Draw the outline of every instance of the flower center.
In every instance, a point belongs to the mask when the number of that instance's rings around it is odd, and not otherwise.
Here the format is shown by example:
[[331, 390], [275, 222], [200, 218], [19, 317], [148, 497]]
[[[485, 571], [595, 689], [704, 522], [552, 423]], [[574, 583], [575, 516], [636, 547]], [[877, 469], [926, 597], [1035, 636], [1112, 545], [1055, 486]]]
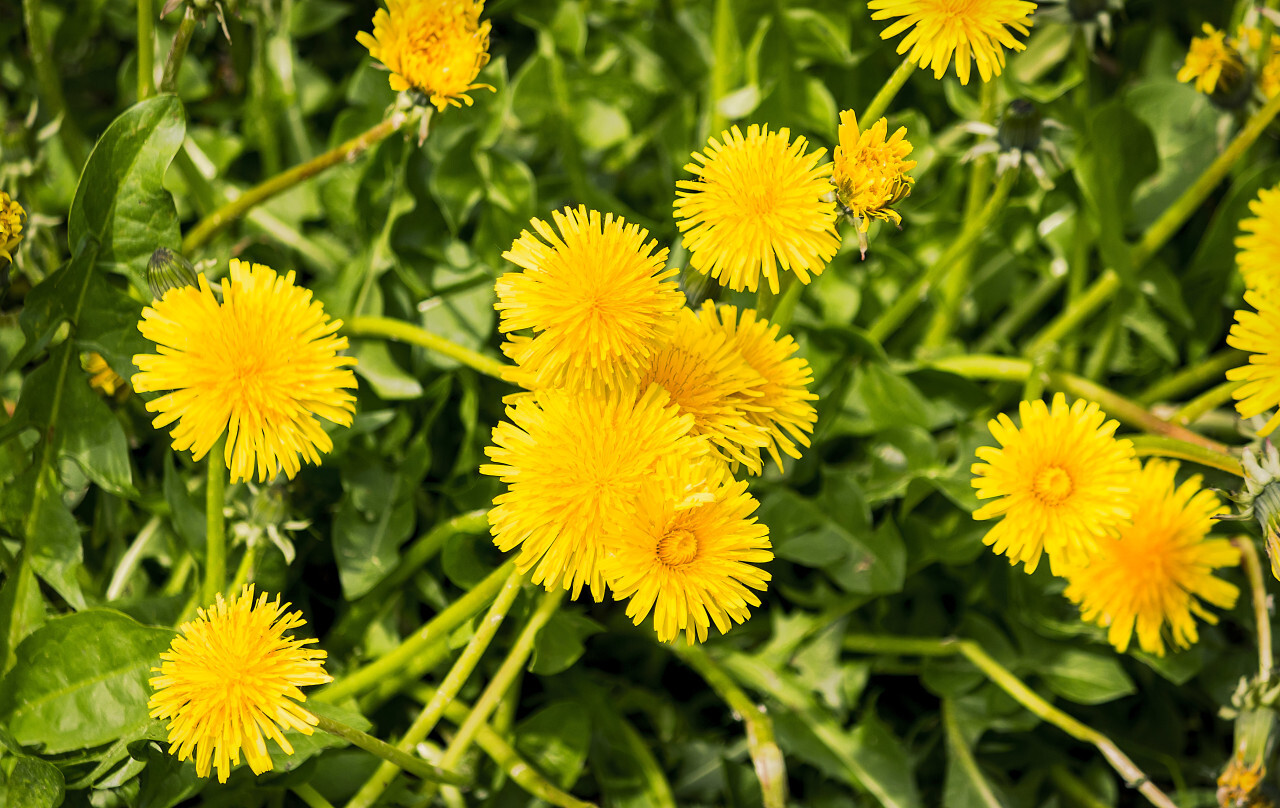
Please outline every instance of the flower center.
[[1061, 503], [1070, 496], [1073, 490], [1073, 484], [1071, 478], [1067, 472], [1058, 466], [1048, 466], [1038, 473], [1033, 483], [1032, 488], [1033, 495], [1043, 504], [1054, 506]]
[[669, 566], [681, 566], [692, 561], [697, 554], [698, 546], [697, 538], [693, 532], [686, 529], [676, 529], [667, 533], [659, 542], [657, 548], [657, 554], [660, 561]]

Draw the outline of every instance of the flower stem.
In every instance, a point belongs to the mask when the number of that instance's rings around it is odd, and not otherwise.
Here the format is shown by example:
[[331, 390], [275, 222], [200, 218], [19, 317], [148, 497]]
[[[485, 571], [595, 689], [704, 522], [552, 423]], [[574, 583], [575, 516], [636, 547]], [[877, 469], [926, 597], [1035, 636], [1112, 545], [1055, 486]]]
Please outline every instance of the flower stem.
[[342, 330], [351, 337], [384, 337], [419, 346], [451, 358], [481, 373], [502, 381], [504, 374], [511, 366], [504, 362], [483, 355], [412, 324], [386, 317], [358, 316], [346, 322]]
[[868, 105], [858, 117], [869, 125], [873, 125], [879, 118], [884, 116], [889, 106], [916, 68], [915, 64], [909, 57], [904, 59], [886, 81]]
[[1043, 308], [1057, 293], [1066, 279], [1065, 275], [1048, 274], [1044, 276], [1032, 291], [1016, 302], [1014, 306], [1006, 311], [990, 330], [979, 341], [975, 347], [976, 351], [983, 353], [998, 349], [1011, 340], [1012, 336], [1033, 316]]
[[698, 673], [746, 726], [748, 746], [756, 774], [761, 786], [765, 808], [785, 808], [787, 801], [787, 779], [785, 761], [775, 739], [772, 720], [762, 705], [757, 705], [700, 645], [683, 644], [670, 647], [678, 656]]
[[278, 174], [246, 191], [200, 220], [185, 237], [182, 244], [182, 253], [190, 257], [217, 233], [257, 205], [287, 190], [335, 165], [354, 160], [371, 147], [398, 131], [416, 118], [398, 109], [390, 116], [365, 132], [306, 162]]
[[[399, 748], [407, 752], [427, 737], [435, 727], [448, 704], [456, 697], [488, 647], [523, 585], [523, 576], [514, 569], [507, 578], [502, 589], [491, 605], [486, 616], [432, 697], [398, 743]], [[393, 763], [383, 762], [347, 804], [347, 808], [369, 808], [380, 798], [399, 770]]]
[[[175, 92], [180, 69], [190, 42], [198, 23], [195, 10], [188, 4], [173, 40], [164, 67], [160, 87], [161, 93], [171, 93]], [[184, 253], [190, 252], [184, 249]]]
[[1001, 804], [978, 766], [977, 762], [960, 728], [953, 698], [944, 698], [942, 705], [942, 716], [949, 753], [952, 759], [958, 762], [982, 804], [987, 808], [1002, 808]]
[[313, 698], [331, 703], [356, 695], [375, 686], [407, 664], [423, 649], [435, 643], [437, 639], [446, 637], [481, 610], [497, 595], [515, 568], [514, 562], [508, 561], [403, 641], [399, 646], [373, 662], [352, 672], [316, 694]]
[[1198, 445], [1173, 438], [1151, 435], [1129, 436], [1134, 446], [1136, 457], [1167, 457], [1191, 461], [1207, 467], [1214, 468], [1239, 476], [1243, 476], [1243, 470], [1240, 462], [1231, 455], [1210, 450]]
[[309, 784], [304, 783], [289, 787], [309, 808], [334, 808], [334, 806]]
[[1270, 681], [1273, 673], [1274, 660], [1271, 629], [1271, 621], [1264, 575], [1258, 551], [1252, 538], [1244, 535], [1232, 539], [1232, 544], [1241, 552], [1241, 562], [1249, 582], [1252, 595], [1252, 602], [1258, 638], [1259, 672], [1259, 682], [1265, 684]]
[[1227, 370], [1245, 363], [1246, 353], [1233, 348], [1227, 348], [1154, 384], [1135, 398], [1138, 403], [1149, 406], [1158, 402], [1174, 400], [1185, 393], [1200, 389], [1211, 381], [1221, 379]]
[[470, 784], [470, 780], [460, 774], [428, 763], [374, 737], [347, 725], [324, 716], [312, 713], [318, 719], [317, 728], [342, 739], [393, 764], [399, 768], [411, 773], [426, 781], [463, 786]]
[[[1233, 141], [1200, 176], [1148, 229], [1141, 240], [1131, 249], [1130, 262], [1132, 271], [1136, 272], [1173, 236], [1260, 136], [1280, 112], [1280, 93], [1253, 115]], [[1074, 302], [1032, 340], [1024, 351], [1024, 355], [1030, 356], [1050, 349], [1112, 298], [1121, 285], [1121, 278], [1114, 269], [1108, 269]]]
[[203, 605], [211, 605], [224, 590], [226, 583], [226, 542], [224, 514], [225, 494], [228, 473], [224, 458], [225, 435], [214, 446], [206, 456], [207, 468], [206, 503], [206, 560], [202, 594]]
[[1218, 385], [1189, 402], [1176, 412], [1174, 418], [1175, 422], [1186, 425], [1193, 423], [1206, 414], [1231, 401], [1234, 393], [1245, 382], [1241, 381], [1227, 381]]
[[155, 46], [154, 37], [154, 26], [155, 12], [153, 0], [137, 0], [137, 100], [142, 101], [155, 94], [154, 79]]
[[1005, 206], [1019, 171], [1012, 169], [1002, 174], [995, 188], [978, 217], [967, 220], [958, 238], [950, 245], [933, 265], [901, 294], [895, 300], [873, 323], [868, 330], [868, 336], [881, 343], [900, 326], [925, 298], [936, 283], [945, 278], [967, 251], [975, 245], [995, 216]]
[[1145, 773], [1124, 754], [1107, 735], [1083, 723], [1049, 703], [993, 658], [975, 641], [950, 638], [910, 638], [869, 635], [845, 635], [843, 647], [849, 651], [874, 654], [936, 656], [962, 655], [1001, 689], [1031, 713], [1062, 730], [1077, 740], [1094, 745], [1121, 776], [1127, 785], [1140, 791], [1157, 808], [1177, 808], [1176, 804], [1147, 777]]
[[737, 34], [733, 0], [716, 0], [714, 9], [712, 27], [713, 55], [707, 88], [707, 118], [708, 130], [703, 140], [720, 135], [728, 123], [727, 118], [720, 109], [720, 101], [729, 94], [733, 78], [732, 73], [731, 53]]

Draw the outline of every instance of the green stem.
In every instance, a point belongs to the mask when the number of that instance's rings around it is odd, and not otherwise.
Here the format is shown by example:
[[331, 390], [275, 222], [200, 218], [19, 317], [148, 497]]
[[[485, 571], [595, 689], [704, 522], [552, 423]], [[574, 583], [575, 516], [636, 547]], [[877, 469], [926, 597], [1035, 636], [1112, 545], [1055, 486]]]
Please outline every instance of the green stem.
[[1229, 402], [1233, 399], [1235, 392], [1245, 383], [1241, 381], [1226, 381], [1207, 391], [1186, 404], [1175, 413], [1174, 421], [1181, 424], [1188, 425], [1195, 422], [1208, 413]]
[[1116, 341], [1120, 338], [1123, 318], [1128, 306], [1123, 294], [1112, 301], [1100, 333], [1095, 335], [1094, 343], [1085, 361], [1082, 371], [1085, 378], [1096, 380], [1103, 376], [1110, 361], [1114, 358]]
[[257, 205], [287, 190], [335, 165], [353, 161], [368, 149], [401, 129], [416, 117], [398, 109], [385, 120], [361, 134], [306, 162], [278, 174], [246, 191], [200, 220], [183, 239], [182, 253], [190, 257], [222, 229], [245, 214]]
[[[793, 289], [803, 289], [804, 284], [799, 283], [798, 275], [789, 271], [783, 271], [779, 280], [779, 291], [775, 294], [763, 278], [758, 288], [755, 307], [759, 318], [774, 321], [775, 313], [779, 311], [786, 297], [791, 294]], [[791, 305], [794, 309], [794, 300]], [[795, 295], [798, 299], [798, 291]]]
[[1185, 393], [1201, 389], [1210, 382], [1221, 379], [1227, 370], [1244, 364], [1247, 356], [1245, 352], [1232, 348], [1227, 348], [1154, 384], [1135, 398], [1138, 403], [1149, 406], [1159, 402], [1175, 400]]
[[73, 166], [77, 168], [82, 165], [88, 152], [88, 146], [84, 136], [68, 115], [52, 46], [44, 31], [40, 0], [23, 0], [23, 13], [27, 36], [29, 53], [36, 77], [40, 98], [49, 119], [55, 120], [60, 117], [59, 134]]
[[[513, 570], [483, 620], [433, 696], [399, 741], [398, 747], [408, 752], [427, 737], [436, 726], [448, 703], [452, 702], [475, 668], [501, 625], [523, 584], [523, 576]], [[397, 766], [389, 762], [383, 762], [347, 804], [347, 808], [369, 808], [380, 798], [399, 771]]]
[[1176, 804], [1155, 785], [1138, 766], [1123, 753], [1107, 735], [1081, 722], [1048, 702], [992, 657], [976, 641], [951, 638], [909, 638], [868, 635], [845, 635], [843, 645], [846, 650], [863, 653], [935, 656], [962, 655], [991, 681], [1031, 713], [1058, 728], [1077, 740], [1094, 745], [1121, 776], [1129, 787], [1139, 790], [1157, 808], [1177, 808]]
[[707, 653], [701, 645], [670, 646], [676, 654], [698, 673], [746, 726], [749, 752], [762, 790], [764, 808], [786, 808], [788, 784], [784, 757], [775, 740], [772, 720], [762, 705], [757, 705]]
[[483, 355], [412, 324], [384, 317], [358, 316], [346, 322], [342, 330], [351, 337], [384, 337], [419, 346], [451, 358], [481, 373], [500, 380], [511, 366], [504, 362]]
[[926, 297], [935, 284], [944, 279], [966, 252], [975, 245], [997, 213], [1002, 210], [1008, 199], [1018, 174], [1017, 170], [1011, 169], [1002, 174], [995, 188], [978, 217], [967, 220], [960, 235], [934, 264], [890, 305], [868, 329], [869, 336], [881, 344], [897, 327], [901, 325]]
[[[1252, 116], [1237, 136], [1201, 175], [1148, 229], [1141, 240], [1132, 249], [1130, 259], [1131, 268], [1135, 273], [1168, 241], [1220, 183], [1237, 161], [1242, 157], [1280, 112], [1280, 94], [1278, 94]], [[1024, 353], [1029, 356], [1049, 350], [1111, 298], [1121, 285], [1121, 278], [1114, 269], [1107, 269], [1080, 298], [1070, 305], [1030, 343]]]
[[138, 533], [133, 542], [122, 556], [112, 576], [105, 594], [105, 600], [114, 601], [122, 596], [130, 578], [140, 562], [144, 551], [161, 525], [161, 517], [153, 516]]
[[1241, 563], [1249, 581], [1252, 598], [1252, 603], [1258, 637], [1259, 674], [1258, 681], [1264, 684], [1269, 683], [1272, 677], [1274, 664], [1270, 612], [1268, 606], [1268, 597], [1263, 570], [1258, 552], [1253, 540], [1247, 536], [1233, 538], [1232, 543], [1241, 552]]
[[137, 99], [141, 101], [155, 94], [154, 79], [155, 48], [154, 33], [155, 8], [153, 0], [137, 0]]
[[993, 351], [1009, 343], [1013, 336], [1021, 328], [1055, 296], [1065, 281], [1065, 276], [1050, 274], [1043, 277], [1032, 291], [1018, 300], [1014, 306], [1005, 312], [988, 333], [983, 336], [975, 346], [975, 350], [981, 353]]
[[306, 783], [295, 785], [289, 788], [310, 808], [334, 808], [334, 806], [310, 785]]
[[[160, 87], [161, 93], [171, 93], [175, 92], [180, 69], [190, 42], [198, 23], [196, 13], [189, 4], [185, 9], [184, 14], [173, 40], [164, 67]], [[183, 249], [184, 253], [189, 255], [190, 251]]]
[[224, 508], [225, 502], [225, 489], [228, 473], [224, 458], [225, 435], [214, 446], [207, 454], [206, 517], [206, 555], [205, 574], [202, 591], [203, 605], [211, 605], [215, 603], [217, 595], [223, 593], [226, 583], [226, 544]]
[[908, 79], [915, 72], [916, 66], [909, 57], [904, 59], [890, 76], [858, 118], [869, 126], [873, 125], [879, 118], [884, 116], [889, 106]]
[[162, 591], [163, 595], [172, 597], [181, 594], [185, 588], [186, 582], [196, 565], [196, 560], [190, 552], [184, 552], [173, 567]]
[[[783, 294], [777, 299], [777, 303], [769, 320], [771, 324], [777, 325], [783, 333], [787, 331], [794, 316], [795, 310], [804, 291], [805, 284], [795, 282], [784, 286]], [[810, 283], [817, 284], [821, 276], [816, 276]]]
[[470, 784], [470, 780], [460, 774], [428, 763], [374, 737], [347, 725], [321, 715], [312, 714], [318, 719], [317, 728], [367, 751], [424, 780], [431, 782], [463, 786]]
[[959, 727], [954, 700], [946, 697], [942, 704], [942, 714], [945, 733], [950, 754], [968, 778], [981, 803], [988, 808], [1002, 808], [1001, 804], [981, 770]]
[[733, 65], [730, 56], [737, 34], [733, 0], [716, 0], [713, 16], [712, 35], [713, 58], [708, 79], [706, 102], [708, 129], [703, 141], [708, 137], [719, 137], [729, 121], [720, 109], [720, 102], [731, 90]]
[[505, 584], [514, 569], [514, 562], [507, 561], [461, 597], [404, 640], [399, 646], [373, 662], [352, 672], [315, 695], [316, 699], [332, 703], [368, 690], [406, 665], [422, 650], [445, 638], [491, 602]]
[[237, 593], [241, 591], [253, 575], [265, 551], [267, 545], [265, 540], [259, 540], [247, 544], [236, 570], [226, 591], [230, 593]]
[[1150, 435], [1129, 436], [1137, 457], [1165, 457], [1191, 461], [1207, 467], [1214, 468], [1242, 477], [1243, 471], [1240, 461], [1230, 455], [1211, 450], [1173, 438]]

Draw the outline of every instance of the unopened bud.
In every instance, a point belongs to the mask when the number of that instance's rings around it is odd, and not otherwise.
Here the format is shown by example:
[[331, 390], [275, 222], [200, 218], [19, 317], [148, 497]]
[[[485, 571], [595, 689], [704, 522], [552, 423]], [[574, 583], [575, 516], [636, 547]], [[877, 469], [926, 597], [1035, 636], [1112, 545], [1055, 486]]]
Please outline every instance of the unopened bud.
[[1002, 150], [1018, 150], [1024, 152], [1033, 152], [1039, 147], [1043, 131], [1044, 117], [1037, 105], [1026, 99], [1016, 99], [1009, 104], [1001, 118], [997, 137]]
[[165, 293], [172, 289], [198, 286], [198, 276], [190, 262], [179, 254], [165, 248], [156, 249], [149, 261], [147, 271], [147, 280], [153, 297], [158, 300], [163, 298]]
[[1243, 451], [1242, 458], [1245, 486], [1244, 490], [1227, 496], [1238, 505], [1238, 515], [1217, 518], [1230, 521], [1256, 520], [1264, 537], [1273, 576], [1280, 580], [1280, 453], [1271, 441], [1267, 440], [1258, 454], [1248, 447]]
[[1254, 80], [1252, 72], [1247, 69], [1242, 56], [1234, 47], [1228, 46], [1226, 56], [1221, 63], [1221, 72], [1213, 91], [1209, 95], [1210, 101], [1221, 109], [1234, 110], [1243, 106], [1253, 96]]

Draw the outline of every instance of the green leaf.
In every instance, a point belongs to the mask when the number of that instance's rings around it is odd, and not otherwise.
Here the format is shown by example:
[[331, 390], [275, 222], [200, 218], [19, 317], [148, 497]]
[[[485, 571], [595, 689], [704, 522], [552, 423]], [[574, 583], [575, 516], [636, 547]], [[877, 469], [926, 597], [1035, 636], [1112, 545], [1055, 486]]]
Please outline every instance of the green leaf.
[[0, 587], [0, 675], [12, 666], [18, 644], [45, 622], [45, 605], [31, 565], [24, 561], [19, 563], [16, 574], [7, 577]]
[[342, 479], [345, 495], [333, 523], [334, 553], [345, 597], [352, 600], [368, 592], [393, 569], [399, 548], [409, 537], [414, 528], [415, 518], [412, 499], [401, 492], [402, 477], [399, 471], [390, 471], [382, 464], [371, 459], [352, 458], [342, 469]]
[[1039, 667], [1038, 671], [1048, 687], [1055, 693], [1076, 703], [1091, 705], [1104, 703], [1135, 692], [1135, 685], [1113, 654], [1076, 648], [1064, 648], [1052, 661]]
[[515, 746], [521, 754], [561, 788], [570, 789], [581, 776], [586, 761], [591, 735], [591, 714], [580, 702], [563, 700], [554, 702], [521, 721], [515, 728]]
[[591, 619], [577, 613], [560, 610], [555, 613], [537, 636], [529, 671], [542, 675], [553, 675], [569, 669], [581, 656], [585, 649], [583, 639], [603, 631], [603, 627]]
[[3, 803], [11, 808], [56, 808], [62, 803], [64, 796], [64, 778], [62, 773], [56, 766], [39, 759], [25, 756], [18, 759], [8, 777], [8, 799]]
[[144, 626], [120, 613], [109, 610], [91, 610], [51, 620], [18, 645], [16, 666], [0, 682], [0, 723], [5, 723], [16, 740], [25, 746], [39, 746], [46, 755], [103, 745], [142, 728], [149, 722], [147, 711], [150, 670], [175, 636], [173, 630]]
[[79, 526], [62, 498], [58, 483], [51, 469], [41, 473], [41, 466], [33, 465], [0, 491], [0, 524], [5, 525], [11, 534], [23, 538], [25, 554], [35, 573], [76, 608], [84, 608], [85, 603], [77, 575], [83, 560]]

